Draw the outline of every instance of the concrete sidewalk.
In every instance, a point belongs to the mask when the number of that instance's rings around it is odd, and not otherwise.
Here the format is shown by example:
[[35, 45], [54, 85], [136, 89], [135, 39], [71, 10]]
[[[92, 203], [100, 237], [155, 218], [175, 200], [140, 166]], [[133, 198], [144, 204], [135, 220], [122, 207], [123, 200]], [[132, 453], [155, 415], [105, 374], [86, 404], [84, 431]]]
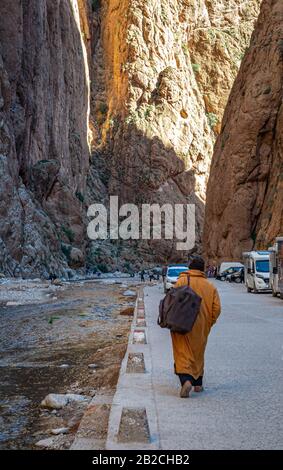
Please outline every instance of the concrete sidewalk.
[[[268, 295], [247, 294], [243, 286], [217, 282], [223, 306], [223, 313], [210, 334], [206, 356], [205, 391], [201, 394], [192, 393], [189, 399], [179, 399], [179, 382], [173, 371], [173, 363], [170, 334], [167, 330], [162, 330], [156, 323], [159, 302], [163, 295], [162, 286], [146, 287], [144, 296], [146, 327], [138, 328], [136, 317], [134, 321], [128, 351], [124, 360], [116, 393], [114, 397], [110, 417], [107, 444], [107, 449], [178, 449], [182, 450], [195, 449], [279, 449], [283, 447], [281, 416], [283, 400], [282, 385], [283, 359], [282, 361], [283, 303], [279, 299], [275, 299]], [[145, 373], [127, 373], [128, 354], [137, 352], [144, 353]], [[137, 328], [145, 330], [147, 344], [132, 344]], [[135, 410], [139, 412], [144, 411], [147, 417], [150, 437], [147, 442], [143, 419], [135, 416]], [[133, 431], [124, 433], [126, 425], [141, 427], [141, 438]], [[126, 419], [122, 418], [126, 409]]]

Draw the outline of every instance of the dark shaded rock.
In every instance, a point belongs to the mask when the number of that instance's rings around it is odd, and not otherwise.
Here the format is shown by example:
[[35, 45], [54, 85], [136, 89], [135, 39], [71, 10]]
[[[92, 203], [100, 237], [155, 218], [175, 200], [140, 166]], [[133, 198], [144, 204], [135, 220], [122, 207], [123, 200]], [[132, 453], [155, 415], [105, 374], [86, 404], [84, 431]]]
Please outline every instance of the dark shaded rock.
[[261, 8], [261, 12], [255, 28], [250, 47], [245, 56], [238, 76], [233, 87], [225, 113], [221, 132], [215, 148], [208, 187], [204, 237], [204, 247], [208, 259], [215, 262], [227, 259], [240, 260], [243, 252], [253, 248], [266, 249], [272, 244], [275, 237], [283, 234], [283, 208], [282, 204], [283, 188], [283, 169], [282, 146], [283, 115], [282, 100], [283, 78], [283, 65], [280, 45], [283, 23], [283, 3], [279, 0], [263, 0]]

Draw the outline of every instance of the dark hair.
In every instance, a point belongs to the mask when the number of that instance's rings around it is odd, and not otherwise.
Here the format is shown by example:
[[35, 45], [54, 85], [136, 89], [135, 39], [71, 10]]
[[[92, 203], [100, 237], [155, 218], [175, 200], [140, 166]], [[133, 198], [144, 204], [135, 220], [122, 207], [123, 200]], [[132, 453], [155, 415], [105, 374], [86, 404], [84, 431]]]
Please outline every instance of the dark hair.
[[199, 255], [193, 255], [189, 260], [189, 269], [194, 269], [202, 271], [204, 271], [205, 267], [205, 262], [203, 258]]

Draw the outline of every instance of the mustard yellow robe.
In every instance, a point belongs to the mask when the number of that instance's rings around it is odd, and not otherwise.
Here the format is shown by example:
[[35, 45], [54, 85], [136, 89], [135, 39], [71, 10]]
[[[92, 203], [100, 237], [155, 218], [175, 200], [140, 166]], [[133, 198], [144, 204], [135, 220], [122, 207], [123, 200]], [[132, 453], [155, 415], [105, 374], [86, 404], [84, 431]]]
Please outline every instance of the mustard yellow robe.
[[[194, 325], [191, 331], [185, 335], [175, 333], [171, 333], [175, 366], [175, 372], [178, 374], [188, 374], [192, 376], [196, 379], [204, 374], [204, 355], [208, 337], [211, 328], [215, 323], [221, 312], [221, 307], [220, 300], [217, 289], [207, 279], [203, 272], [196, 270], [189, 270], [190, 280], [191, 287], [202, 299], [200, 310]], [[176, 287], [187, 285], [187, 273], [182, 273], [179, 277], [175, 286]]]

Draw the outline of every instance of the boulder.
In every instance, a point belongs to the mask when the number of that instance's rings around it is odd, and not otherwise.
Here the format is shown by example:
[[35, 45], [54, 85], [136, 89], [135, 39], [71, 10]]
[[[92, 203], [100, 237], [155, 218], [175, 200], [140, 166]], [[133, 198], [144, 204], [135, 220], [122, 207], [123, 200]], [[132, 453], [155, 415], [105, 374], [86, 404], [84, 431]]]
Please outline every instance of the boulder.
[[136, 292], [135, 292], [131, 290], [127, 290], [123, 292], [123, 295], [127, 297], [134, 297], [136, 296]]
[[53, 447], [54, 443], [54, 438], [47, 438], [39, 441], [34, 445], [37, 447], [39, 447], [48, 449]]
[[45, 398], [41, 403], [41, 407], [45, 408], [54, 409], [59, 409], [63, 408], [67, 405], [72, 402], [76, 402], [80, 403], [85, 401], [89, 398], [81, 395], [73, 394], [50, 394], [45, 397]]
[[84, 266], [85, 260], [84, 254], [82, 252], [79, 248], [72, 247], [70, 254], [69, 266], [72, 268], [76, 269]]
[[66, 434], [70, 431], [69, 430], [67, 427], [64, 427], [60, 428], [52, 429], [51, 432], [53, 435], [57, 435]]
[[130, 307], [126, 308], [120, 312], [120, 315], [125, 316], [133, 316], [134, 314], [134, 312], [135, 308], [133, 307]]
[[52, 281], [52, 285], [58, 286], [62, 286], [64, 285], [62, 281], [59, 279], [57, 278]]
[[[85, 263], [85, 259], [84, 255], [80, 249], [72, 246], [72, 245], [64, 243], [62, 243], [62, 250], [66, 257], [68, 262], [68, 265], [73, 269], [77, 269], [83, 267]], [[67, 278], [70, 278], [69, 274]], [[71, 277], [72, 279], [72, 275], [71, 273]]]

